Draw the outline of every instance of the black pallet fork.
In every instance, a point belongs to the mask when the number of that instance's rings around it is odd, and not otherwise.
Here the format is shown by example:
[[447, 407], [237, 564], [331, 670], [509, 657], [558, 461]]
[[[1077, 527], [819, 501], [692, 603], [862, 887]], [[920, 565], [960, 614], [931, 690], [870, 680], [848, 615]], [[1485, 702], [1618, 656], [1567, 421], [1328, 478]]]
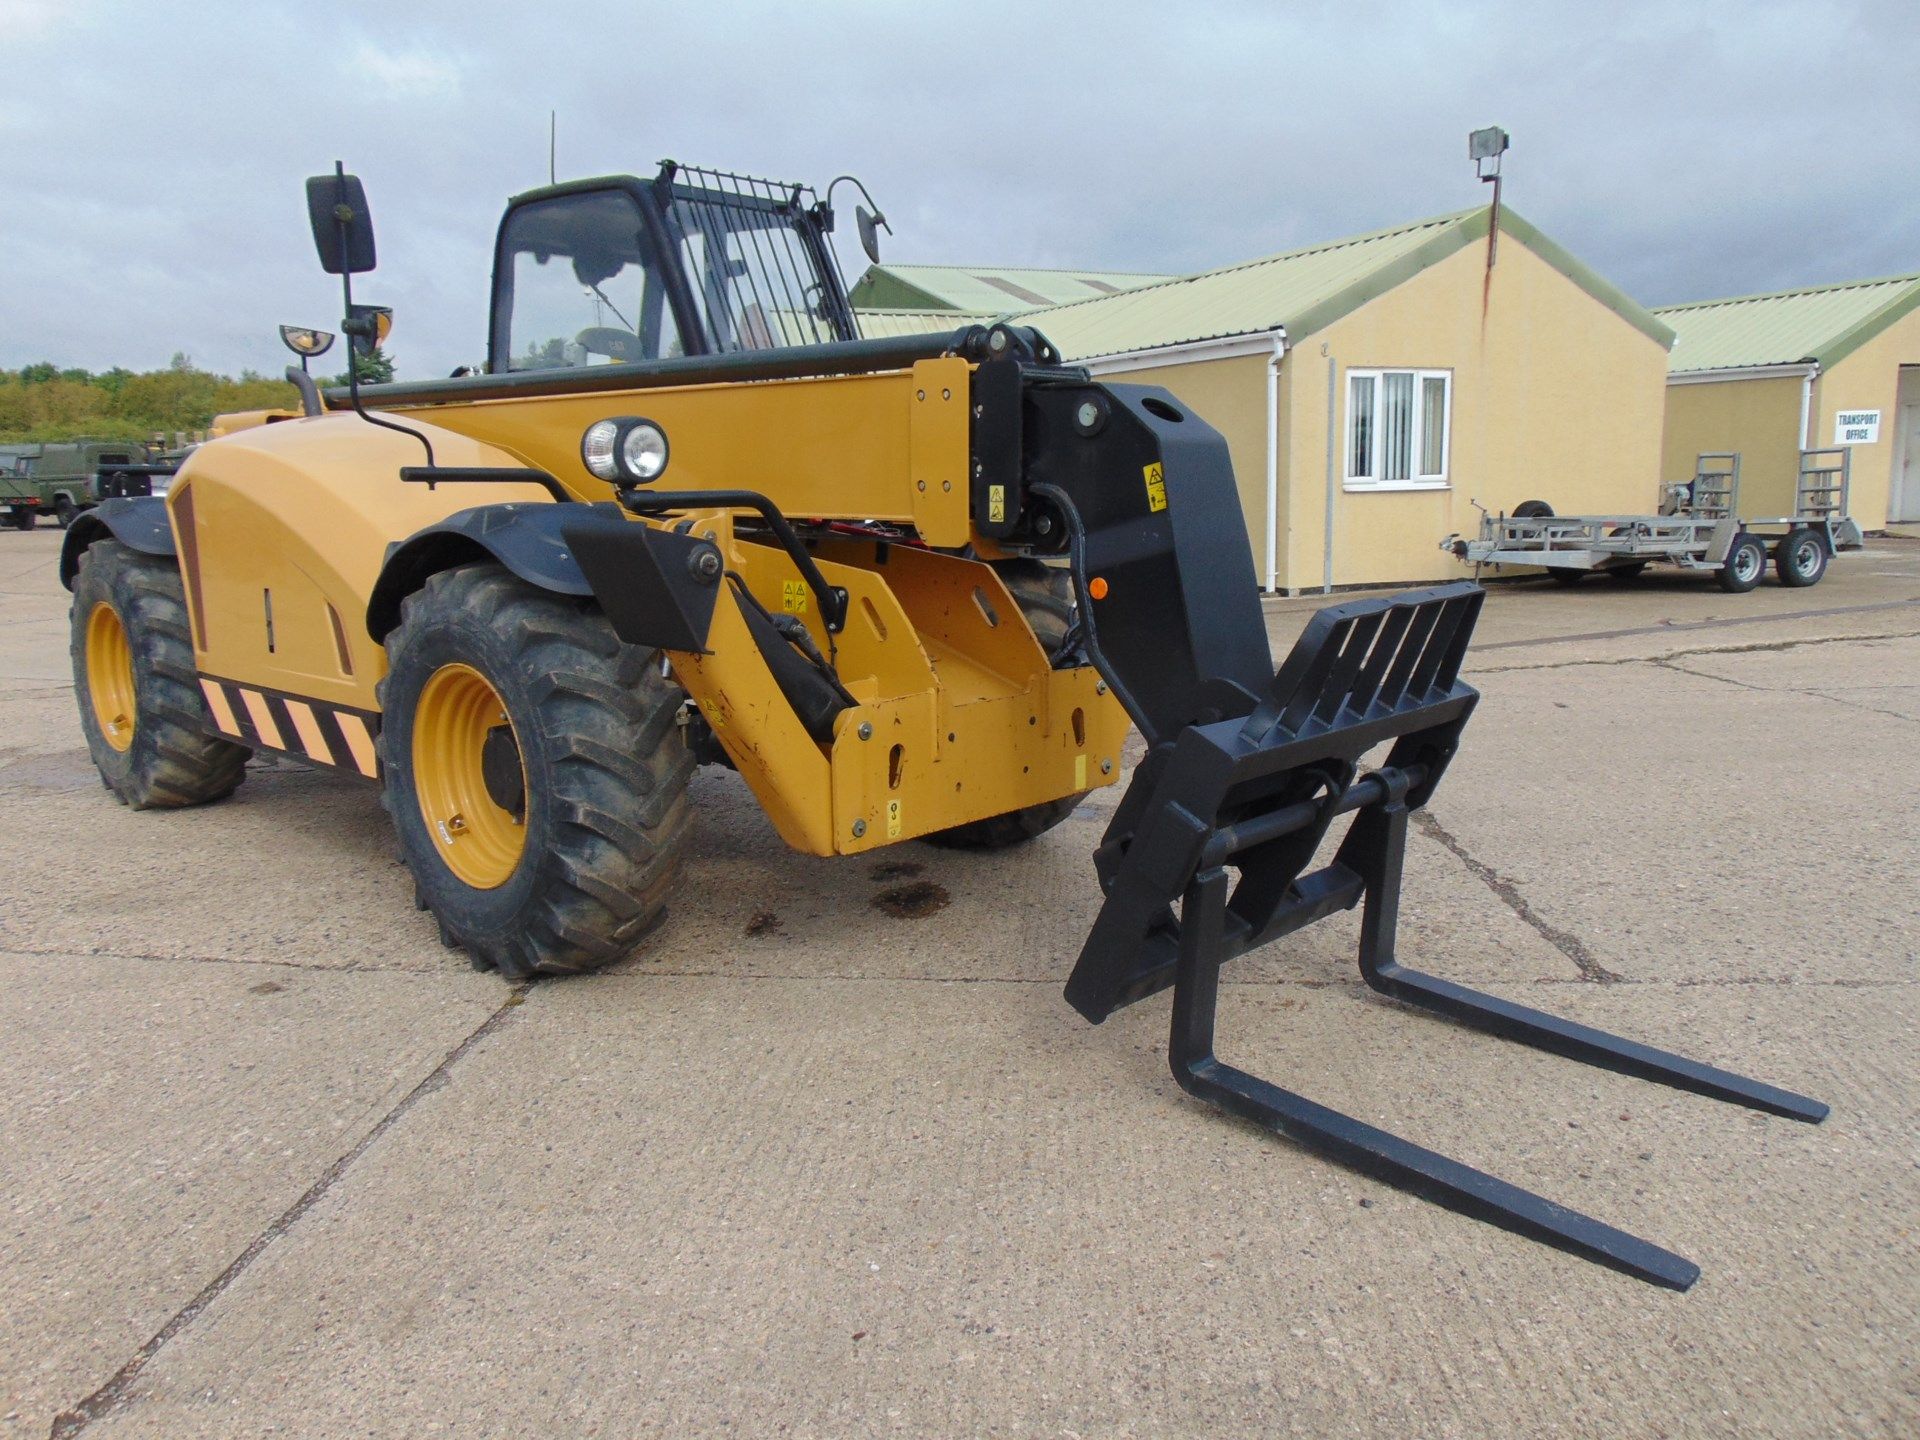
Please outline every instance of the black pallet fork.
[[[1358, 963], [1366, 983], [1386, 995], [1566, 1057], [1791, 1118], [1818, 1123], [1829, 1107], [1805, 1097], [1505, 1001], [1398, 964], [1395, 935], [1408, 816], [1433, 794], [1479, 696], [1458, 675], [1484, 596], [1477, 586], [1462, 583], [1318, 611], [1250, 715], [1186, 726], [1144, 760], [1095, 857], [1106, 898], [1066, 989], [1068, 1001], [1093, 1023], [1170, 985], [1174, 990], [1169, 1056], [1175, 1078], [1186, 1092], [1382, 1181], [1459, 1211], [1659, 1285], [1685, 1291], [1699, 1276], [1698, 1266], [1667, 1250], [1322, 1106], [1222, 1062], [1215, 1054], [1215, 1021], [1221, 965], [1333, 913], [1364, 903]], [[1330, 864], [1305, 874], [1334, 818], [1354, 816]], [[1391, 740], [1384, 765], [1361, 776], [1361, 757]]]

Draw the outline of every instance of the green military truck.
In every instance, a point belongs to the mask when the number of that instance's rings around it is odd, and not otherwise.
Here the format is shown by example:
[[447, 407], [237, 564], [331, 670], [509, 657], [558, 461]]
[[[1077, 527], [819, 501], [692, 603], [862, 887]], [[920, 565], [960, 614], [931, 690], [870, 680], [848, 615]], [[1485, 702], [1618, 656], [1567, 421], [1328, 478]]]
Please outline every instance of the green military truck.
[[[140, 442], [84, 440], [9, 447], [0, 452], [0, 505], [6, 509], [8, 520], [18, 529], [31, 529], [41, 514], [51, 513], [65, 529], [79, 513], [97, 503], [101, 497], [97, 482], [101, 472], [148, 464], [152, 457], [149, 448]], [[7, 456], [4, 451], [22, 452]]]

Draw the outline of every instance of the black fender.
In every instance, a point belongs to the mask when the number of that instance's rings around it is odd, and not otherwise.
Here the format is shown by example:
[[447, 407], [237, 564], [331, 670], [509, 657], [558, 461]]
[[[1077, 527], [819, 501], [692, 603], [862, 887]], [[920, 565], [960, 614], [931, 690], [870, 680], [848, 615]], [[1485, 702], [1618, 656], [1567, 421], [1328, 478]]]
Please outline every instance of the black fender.
[[59, 577], [62, 585], [71, 592], [82, 553], [99, 539], [111, 538], [140, 553], [173, 558], [178, 554], [163, 496], [145, 496], [107, 500], [80, 513], [65, 532], [59, 564]]
[[428, 527], [391, 547], [368, 602], [367, 633], [380, 644], [399, 623], [403, 601], [437, 572], [472, 562], [496, 561], [525, 582], [557, 594], [596, 599], [623, 642], [657, 648], [697, 651], [703, 649], [722, 569], [719, 552], [710, 542], [631, 521], [614, 504], [514, 502], [469, 508]]

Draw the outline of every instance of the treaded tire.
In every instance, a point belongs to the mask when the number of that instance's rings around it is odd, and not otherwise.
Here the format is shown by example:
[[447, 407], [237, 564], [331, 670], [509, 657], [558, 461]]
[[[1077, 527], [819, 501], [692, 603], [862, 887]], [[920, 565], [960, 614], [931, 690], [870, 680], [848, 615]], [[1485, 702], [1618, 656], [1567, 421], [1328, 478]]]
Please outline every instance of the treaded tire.
[[1766, 569], [1767, 557], [1765, 546], [1757, 537], [1743, 531], [1734, 538], [1723, 565], [1715, 573], [1716, 581], [1722, 590], [1728, 593], [1747, 593], [1757, 586]]
[[[685, 693], [661, 675], [657, 653], [624, 645], [592, 601], [554, 595], [520, 581], [497, 564], [476, 564], [438, 573], [403, 603], [401, 622], [386, 640], [390, 668], [378, 691], [382, 712], [383, 797], [416, 887], [416, 903], [434, 914], [444, 943], [464, 948], [478, 968], [495, 968], [509, 980], [587, 972], [621, 959], [659, 922], [679, 872], [690, 813], [685, 789], [696, 763], [676, 721]], [[524, 846], [510, 875], [493, 889], [470, 886], [447, 867], [417, 799], [413, 749], [415, 712], [423, 689], [434, 672], [455, 663], [475, 669], [494, 688], [509, 714], [525, 775]]]
[[60, 529], [64, 530], [69, 529], [80, 512], [74, 501], [66, 495], [61, 495], [56, 499], [55, 514]]
[[[994, 568], [1008, 588], [1038, 640], [1057, 669], [1073, 660], [1059, 653], [1073, 626], [1076, 610], [1070, 571], [1027, 558], [998, 562]], [[962, 850], [997, 850], [1028, 842], [1063, 822], [1078, 807], [1086, 792], [956, 826], [920, 837], [927, 843], [942, 848]]]
[[8, 520], [17, 529], [27, 531], [35, 528], [36, 516], [35, 512], [32, 508], [21, 506], [9, 511]]
[[1828, 555], [1825, 542], [1819, 533], [1811, 527], [1795, 527], [1777, 545], [1775, 555], [1776, 574], [1782, 585], [1793, 589], [1816, 585], [1824, 575], [1828, 564]]
[[[241, 785], [249, 749], [216, 737], [198, 682], [184, 593], [177, 567], [172, 561], [136, 552], [105, 538], [89, 546], [79, 559], [70, 618], [70, 647], [78, 706], [90, 753], [107, 789], [133, 809], [176, 808], [223, 799]], [[97, 604], [111, 605], [126, 633], [134, 680], [134, 734], [127, 750], [116, 749], [104, 736], [92, 700], [86, 652], [89, 620]]]
[[1561, 585], [1571, 587], [1583, 583], [1591, 572], [1569, 567], [1546, 567], [1545, 572], [1547, 578]]

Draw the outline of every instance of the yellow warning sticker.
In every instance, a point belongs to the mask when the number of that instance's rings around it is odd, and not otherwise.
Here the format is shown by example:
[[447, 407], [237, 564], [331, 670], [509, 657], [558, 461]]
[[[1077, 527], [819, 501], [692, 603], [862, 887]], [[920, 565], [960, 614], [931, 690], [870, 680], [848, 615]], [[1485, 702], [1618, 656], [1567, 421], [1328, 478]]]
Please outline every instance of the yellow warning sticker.
[[1005, 485], [991, 485], [988, 489], [988, 516], [990, 523], [1002, 523], [1005, 519]]
[[1155, 462], [1143, 468], [1149, 508], [1153, 512], [1165, 511], [1168, 507], [1163, 465], [1161, 462]]
[[887, 839], [899, 839], [902, 832], [902, 806], [898, 799], [887, 801], [886, 824]]
[[782, 609], [785, 613], [796, 614], [806, 614], [809, 603], [809, 594], [806, 582], [799, 580], [783, 580], [782, 585]]
[[1087, 788], [1087, 781], [1088, 757], [1084, 752], [1075, 756], [1075, 790], [1083, 790]]

